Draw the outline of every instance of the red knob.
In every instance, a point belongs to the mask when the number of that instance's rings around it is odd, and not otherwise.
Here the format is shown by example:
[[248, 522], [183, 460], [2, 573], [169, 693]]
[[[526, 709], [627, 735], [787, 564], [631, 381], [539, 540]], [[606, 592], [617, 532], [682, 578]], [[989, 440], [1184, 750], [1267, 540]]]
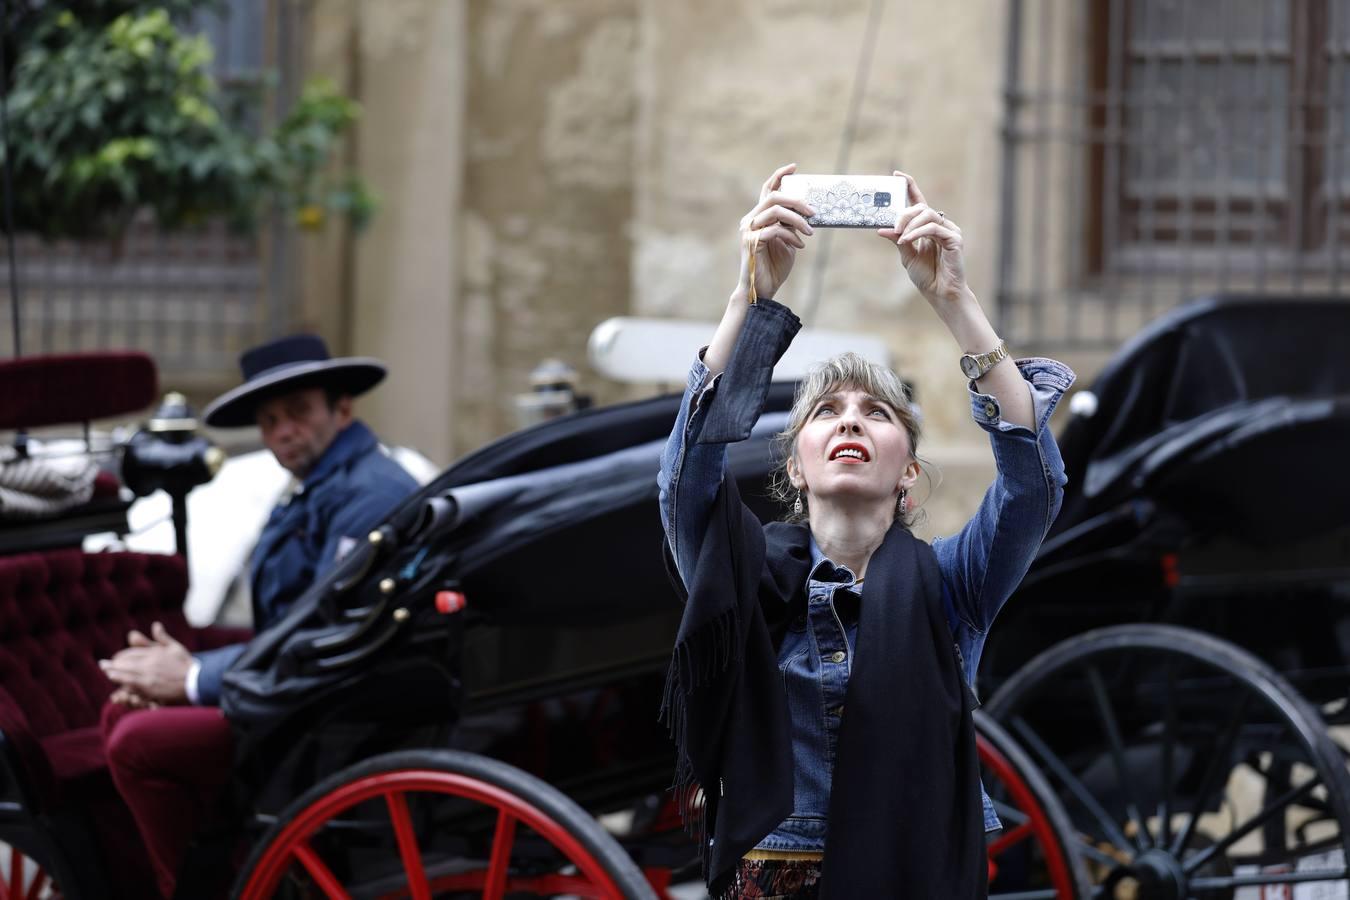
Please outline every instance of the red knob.
[[458, 612], [464, 609], [467, 602], [463, 593], [457, 591], [443, 590], [438, 592], [435, 597], [435, 606], [438, 612], [444, 614], [450, 614]]

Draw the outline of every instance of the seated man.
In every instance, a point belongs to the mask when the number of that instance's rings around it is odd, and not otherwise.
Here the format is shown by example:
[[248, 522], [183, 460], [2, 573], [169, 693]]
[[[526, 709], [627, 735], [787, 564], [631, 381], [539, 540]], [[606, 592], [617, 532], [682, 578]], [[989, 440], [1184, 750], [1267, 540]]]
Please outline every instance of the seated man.
[[[240, 357], [245, 383], [215, 400], [204, 413], [204, 423], [214, 427], [259, 426], [263, 443], [293, 476], [293, 485], [272, 512], [249, 561], [255, 631], [260, 632], [284, 617], [292, 602], [385, 518], [417, 486], [414, 479], [382, 451], [372, 430], [352, 417], [353, 398], [375, 386], [385, 376], [385, 366], [371, 358], [330, 358], [322, 340], [313, 336], [292, 336], [254, 348]], [[157, 622], [148, 636], [133, 631], [128, 647], [100, 665], [117, 687], [103, 715], [103, 732], [111, 775], [138, 823], [164, 896], [172, 896], [177, 871], [188, 843], [230, 775], [232, 752], [230, 728], [217, 707], [224, 673], [245, 649], [242, 643], [192, 655]]]

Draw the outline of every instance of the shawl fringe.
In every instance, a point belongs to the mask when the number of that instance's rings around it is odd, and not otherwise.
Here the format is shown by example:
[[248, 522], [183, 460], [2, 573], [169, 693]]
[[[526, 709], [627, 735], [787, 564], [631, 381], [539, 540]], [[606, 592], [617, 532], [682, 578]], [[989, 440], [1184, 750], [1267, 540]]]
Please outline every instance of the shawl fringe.
[[742, 877], [741, 866], [736, 866], [723, 877], [714, 881], [708, 888], [710, 900], [738, 900], [745, 895], [745, 889], [749, 886]]
[[736, 608], [731, 607], [706, 622], [675, 644], [669, 666], [658, 720], [664, 724], [677, 749], [674, 778], [671, 785], [686, 833], [696, 840], [702, 855], [706, 856], [707, 839], [706, 794], [695, 773], [687, 749], [688, 698], [693, 691], [708, 684], [728, 670], [740, 655], [737, 637], [740, 633], [740, 618]]

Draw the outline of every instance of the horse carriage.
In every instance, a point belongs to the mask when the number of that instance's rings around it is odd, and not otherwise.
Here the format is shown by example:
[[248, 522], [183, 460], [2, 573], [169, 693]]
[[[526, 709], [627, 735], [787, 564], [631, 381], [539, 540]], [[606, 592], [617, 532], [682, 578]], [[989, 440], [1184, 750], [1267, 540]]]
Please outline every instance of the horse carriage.
[[[993, 898], [1151, 897], [1267, 897], [1272, 889], [1345, 891], [1350, 778], [1331, 732], [1346, 720], [1347, 485], [1334, 482], [1335, 441], [1345, 445], [1348, 366], [1328, 375], [1335, 322], [1350, 324], [1350, 307], [1205, 304], [1161, 322], [1123, 352], [1095, 385], [1096, 415], [1074, 415], [1061, 442], [1071, 478], [1063, 512], [1028, 579], [992, 634], [979, 681], [987, 706], [976, 717], [981, 762], [1006, 829], [988, 844]], [[585, 411], [510, 435], [464, 458], [408, 499], [249, 649], [227, 678], [222, 704], [236, 729], [237, 773], [219, 814], [198, 839], [180, 877], [179, 895], [260, 897], [672, 896], [672, 883], [698, 879], [696, 855], [670, 792], [673, 748], [655, 718], [680, 609], [664, 571], [654, 472], [679, 399], [668, 396]], [[92, 662], [114, 651], [129, 628], [159, 617], [192, 646], [223, 639], [173, 616], [185, 582], [178, 557], [120, 553], [86, 554], [61, 542], [94, 526], [79, 509], [42, 525], [43, 548], [11, 544], [0, 559], [0, 838], [13, 848], [0, 898], [136, 896], [135, 846], [97, 753], [97, 709], [111, 689]], [[765, 490], [772, 436], [785, 422], [792, 385], [776, 385], [752, 438], [729, 449], [729, 472], [759, 516], [777, 516]], [[1236, 321], [1257, 324], [1265, 342], [1287, 331], [1289, 364], [1269, 374]], [[0, 428], [18, 429], [57, 421], [33, 403], [0, 415]], [[63, 406], [64, 422], [115, 414], [106, 404], [91, 414]], [[119, 397], [124, 412], [145, 408], [150, 396]], [[1336, 507], [1312, 515], [1299, 497]], [[1216, 637], [1236, 638], [1265, 661]]]
[[1218, 298], [1193, 303], [1153, 322], [1117, 354], [1088, 391], [1072, 399], [1074, 412], [1059, 438], [1070, 481], [1063, 507], [1037, 559], [992, 634], [980, 671], [989, 713], [1009, 728], [1064, 800], [1099, 897], [1329, 898], [1350, 896], [1350, 782], [1346, 776], [1350, 690], [1350, 480], [1343, 471], [1350, 447], [1350, 369], [1339, 346], [1350, 329], [1350, 305], [1340, 301]]

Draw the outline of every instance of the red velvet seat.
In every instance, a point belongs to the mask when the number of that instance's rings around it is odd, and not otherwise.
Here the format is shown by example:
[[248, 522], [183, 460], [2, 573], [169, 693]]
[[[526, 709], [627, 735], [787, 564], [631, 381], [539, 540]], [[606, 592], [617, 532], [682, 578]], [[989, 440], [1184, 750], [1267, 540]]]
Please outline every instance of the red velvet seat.
[[[108, 896], [137, 898], [154, 894], [148, 863], [135, 826], [108, 773], [100, 726], [101, 709], [114, 689], [97, 664], [122, 649], [132, 628], [145, 632], [157, 620], [193, 651], [248, 638], [246, 630], [189, 628], [182, 611], [187, 585], [186, 567], [181, 557], [130, 553], [85, 554], [78, 549], [85, 533], [126, 530], [125, 507], [115, 475], [99, 472], [90, 502], [47, 519], [0, 521], [0, 562], [0, 748], [4, 751], [0, 776], [0, 830], [69, 860], [81, 871], [66, 870], [77, 884], [93, 877]], [[0, 430], [11, 431], [129, 415], [149, 407], [157, 394], [157, 374], [151, 357], [139, 352], [102, 352], [0, 360]]]
[[247, 637], [247, 632], [231, 629], [192, 629], [181, 611], [188, 581], [181, 557], [133, 553], [87, 554], [73, 549], [0, 557], [0, 696], [6, 737], [15, 742], [34, 781], [39, 801], [60, 803], [62, 786], [104, 766], [97, 738], [100, 709], [114, 688], [96, 664], [124, 647], [130, 629], [148, 630], [152, 621], [161, 621], [171, 633], [194, 651]]
[[127, 854], [140, 855], [131, 823], [110, 782], [99, 729], [100, 711], [114, 688], [96, 664], [124, 647], [130, 629], [148, 630], [152, 621], [160, 621], [190, 649], [201, 649], [247, 638], [248, 632], [237, 629], [192, 629], [181, 612], [188, 580], [181, 557], [121, 552], [93, 554], [65, 549], [0, 557], [0, 729], [15, 758], [34, 814], [84, 809], [90, 813], [108, 869], [142, 868]]

